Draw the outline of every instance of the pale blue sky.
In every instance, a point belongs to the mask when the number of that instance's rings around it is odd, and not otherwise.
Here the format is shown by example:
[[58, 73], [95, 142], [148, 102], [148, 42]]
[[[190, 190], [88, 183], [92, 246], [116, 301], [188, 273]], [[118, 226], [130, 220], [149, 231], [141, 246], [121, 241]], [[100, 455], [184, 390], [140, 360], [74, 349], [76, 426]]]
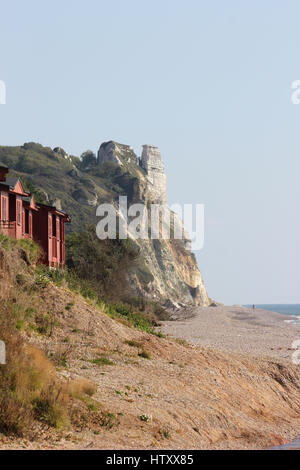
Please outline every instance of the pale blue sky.
[[62, 147], [76, 155], [89, 148], [96, 151], [101, 142], [112, 139], [132, 145], [139, 154], [142, 144], [149, 143], [160, 147], [166, 166], [169, 202], [206, 204], [206, 222], [205, 247], [196, 255], [210, 296], [226, 303], [300, 303], [300, 224], [299, 220], [300, 128], [300, 106], [291, 105], [291, 82], [300, 78], [299, 54], [300, 34], [300, 2], [289, 0], [216, 1], [186, 0], [100, 0], [0, 1], [0, 79], [5, 81], [7, 89], [7, 105], [0, 105], [0, 145], [17, 145], [29, 141], [37, 141], [45, 145]]

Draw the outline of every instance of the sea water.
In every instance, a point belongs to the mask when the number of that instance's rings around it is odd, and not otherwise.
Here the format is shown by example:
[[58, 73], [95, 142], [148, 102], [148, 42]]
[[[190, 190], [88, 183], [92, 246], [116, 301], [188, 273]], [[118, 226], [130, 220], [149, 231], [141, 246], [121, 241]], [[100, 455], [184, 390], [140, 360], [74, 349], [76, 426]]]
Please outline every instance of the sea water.
[[[260, 309], [267, 310], [289, 316], [296, 317], [285, 320], [287, 323], [291, 323], [300, 324], [300, 304], [255, 304], [255, 308]], [[245, 307], [250, 308], [252, 308], [252, 305], [245, 305]]]

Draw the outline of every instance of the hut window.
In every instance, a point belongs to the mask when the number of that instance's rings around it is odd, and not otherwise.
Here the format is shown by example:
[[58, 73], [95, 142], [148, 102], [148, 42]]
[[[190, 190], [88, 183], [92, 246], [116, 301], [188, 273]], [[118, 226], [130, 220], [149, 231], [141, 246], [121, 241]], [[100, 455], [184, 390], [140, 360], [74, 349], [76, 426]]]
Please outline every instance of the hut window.
[[19, 226], [21, 223], [21, 210], [20, 201], [17, 201], [17, 222]]
[[3, 221], [6, 221], [6, 198], [3, 198], [2, 201], [2, 217]]
[[28, 234], [29, 234], [29, 210], [27, 209], [25, 209], [25, 233]]
[[55, 237], [56, 237], [56, 217], [53, 213], [52, 215], [52, 236]]

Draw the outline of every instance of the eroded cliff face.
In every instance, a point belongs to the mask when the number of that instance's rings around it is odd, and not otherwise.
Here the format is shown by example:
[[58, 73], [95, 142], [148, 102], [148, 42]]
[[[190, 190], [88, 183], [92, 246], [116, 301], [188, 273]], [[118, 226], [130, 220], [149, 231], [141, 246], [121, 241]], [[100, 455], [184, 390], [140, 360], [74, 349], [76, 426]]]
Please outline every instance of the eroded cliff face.
[[111, 162], [120, 166], [129, 176], [128, 190], [123, 193], [128, 196], [128, 204], [137, 203], [144, 203], [151, 214], [151, 204], [161, 204], [170, 217], [173, 223], [177, 225], [184, 235], [182, 240], [161, 238], [162, 227], [160, 227], [160, 239], [139, 239], [135, 242], [140, 246], [140, 257], [137, 268], [130, 275], [130, 282], [132, 290], [138, 295], [144, 296], [170, 306], [177, 307], [189, 304], [208, 306], [210, 302], [194, 255], [187, 247], [189, 243], [188, 236], [179, 217], [169, 210], [166, 204], [166, 177], [162, 158], [157, 147], [144, 144], [141, 157], [137, 157], [132, 147], [114, 142], [106, 142], [99, 147], [97, 164], [101, 166], [105, 162]]

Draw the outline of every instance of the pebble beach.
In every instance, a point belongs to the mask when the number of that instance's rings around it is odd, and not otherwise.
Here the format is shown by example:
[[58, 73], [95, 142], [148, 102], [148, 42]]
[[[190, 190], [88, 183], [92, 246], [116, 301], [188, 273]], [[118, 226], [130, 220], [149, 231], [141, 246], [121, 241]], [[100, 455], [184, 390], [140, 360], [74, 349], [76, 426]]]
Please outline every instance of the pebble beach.
[[296, 340], [300, 340], [300, 325], [293, 324], [289, 321], [294, 318], [265, 310], [248, 308], [237, 306], [219, 306], [215, 307], [194, 307], [177, 310], [171, 314], [171, 321], [163, 321], [161, 329], [163, 333], [174, 337], [181, 338], [192, 344], [223, 351], [237, 352], [243, 354], [280, 359], [292, 363], [292, 355], [294, 351], [291, 344]]

